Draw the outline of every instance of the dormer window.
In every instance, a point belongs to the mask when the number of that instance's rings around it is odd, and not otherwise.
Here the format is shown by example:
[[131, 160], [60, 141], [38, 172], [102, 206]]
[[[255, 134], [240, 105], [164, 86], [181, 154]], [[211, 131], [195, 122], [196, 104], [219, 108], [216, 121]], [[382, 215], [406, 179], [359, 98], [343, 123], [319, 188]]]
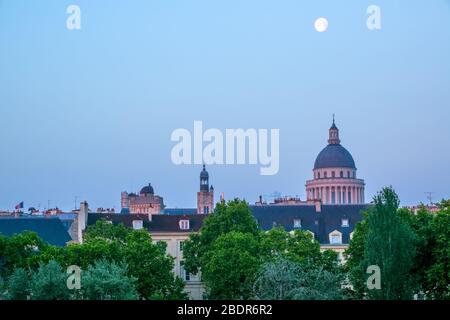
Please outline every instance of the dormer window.
[[179, 222], [179, 226], [181, 230], [189, 230], [190, 228], [189, 220], [180, 220]]
[[134, 220], [132, 221], [133, 229], [135, 230], [139, 230], [143, 228], [143, 221], [141, 220]]
[[294, 228], [298, 229], [301, 228], [301, 219], [294, 219]]
[[329, 238], [330, 244], [339, 245], [337, 244], [342, 244], [342, 233], [336, 230], [329, 234]]
[[341, 220], [341, 226], [344, 227], [349, 227], [349, 220], [346, 218], [345, 218]]

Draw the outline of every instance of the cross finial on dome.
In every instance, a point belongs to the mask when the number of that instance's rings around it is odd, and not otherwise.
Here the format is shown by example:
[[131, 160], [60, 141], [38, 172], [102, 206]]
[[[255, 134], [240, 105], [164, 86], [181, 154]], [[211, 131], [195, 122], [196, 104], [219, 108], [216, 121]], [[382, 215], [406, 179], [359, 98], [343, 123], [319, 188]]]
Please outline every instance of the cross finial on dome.
[[333, 112], [333, 125], [335, 122], [335, 114]]

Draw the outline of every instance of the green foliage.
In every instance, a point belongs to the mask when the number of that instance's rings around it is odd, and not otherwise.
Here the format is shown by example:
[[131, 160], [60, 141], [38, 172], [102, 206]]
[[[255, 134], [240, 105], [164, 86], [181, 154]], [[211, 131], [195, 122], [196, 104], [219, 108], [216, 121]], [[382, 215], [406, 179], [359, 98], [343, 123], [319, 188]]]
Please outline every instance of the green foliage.
[[351, 240], [348, 248], [345, 253], [347, 260], [344, 266], [344, 268], [352, 285], [351, 295], [357, 299], [362, 299], [367, 291], [366, 282], [366, 265], [364, 262], [364, 253], [368, 230], [368, 225], [367, 220], [362, 220], [358, 223], [357, 223], [353, 232], [353, 236]]
[[[413, 295], [413, 289], [414, 280], [411, 274], [415, 253], [415, 235], [411, 228], [402, 218], [402, 213], [398, 211], [399, 201], [395, 191], [390, 187], [384, 189], [374, 197], [374, 206], [369, 209], [366, 222], [356, 228], [353, 239], [350, 244], [348, 265], [353, 286], [357, 292], [357, 297], [366, 297], [370, 299], [411, 299]], [[370, 265], [375, 265], [381, 268], [381, 289], [368, 290], [365, 284], [367, 279], [365, 272]]]
[[192, 235], [188, 241], [185, 241], [183, 250], [184, 256], [184, 266], [187, 271], [194, 274], [198, 272], [200, 267], [204, 265], [204, 255], [211, 247], [214, 241], [221, 235], [233, 231], [252, 234], [256, 236], [259, 232], [258, 225], [252, 214], [250, 209], [245, 201], [240, 201], [238, 198], [227, 203], [218, 203], [213, 214], [209, 215], [205, 220], [200, 235]]
[[319, 243], [314, 239], [310, 233], [298, 230], [292, 233], [288, 233], [282, 228], [275, 228], [267, 232], [260, 231], [247, 203], [236, 199], [227, 203], [220, 204], [213, 214], [207, 217], [200, 233], [191, 235], [189, 240], [184, 243], [183, 250], [186, 270], [192, 273], [202, 272], [202, 279], [205, 284], [208, 298], [215, 299], [251, 299], [253, 283], [262, 264], [267, 261], [271, 262], [280, 257], [302, 264], [306, 268], [320, 267], [340, 275], [341, 271], [337, 264], [337, 258], [336, 253], [329, 251], [321, 252]]
[[424, 298], [429, 299], [450, 299], [450, 209], [450, 200], [444, 200], [439, 204], [440, 210], [436, 213], [432, 213], [423, 208], [418, 211], [416, 215], [411, 214], [409, 222], [416, 235], [416, 243], [417, 253], [415, 260], [414, 267], [412, 271], [419, 285], [419, 291]]
[[15, 269], [9, 277], [6, 283], [6, 290], [5, 299], [10, 300], [28, 300], [30, 295], [30, 282], [29, 277], [27, 271], [23, 268], [19, 268], [21, 267]]
[[304, 263], [295, 262], [280, 256], [273, 260], [263, 264], [255, 282], [253, 288], [253, 294], [255, 299], [268, 300], [336, 300], [344, 298], [342, 287], [342, 276], [338, 273], [333, 273], [326, 270], [322, 267], [312, 265], [308, 266]]
[[430, 298], [450, 300], [450, 218], [450, 207], [447, 201], [446, 207], [441, 209], [432, 220], [431, 227], [433, 231], [433, 236], [430, 242], [434, 244], [431, 249], [433, 262], [426, 273], [426, 278], [424, 286], [426, 292]]
[[1, 276], [0, 277], [0, 300], [4, 300], [5, 296], [6, 296], [6, 286], [5, 282]]
[[127, 236], [132, 230], [126, 227], [122, 224], [116, 225], [109, 223], [105, 220], [98, 220], [95, 225], [90, 225], [87, 229], [84, 236], [84, 241], [88, 242], [92, 240], [100, 238], [101, 239], [124, 241]]
[[337, 255], [335, 252], [328, 250], [321, 252], [319, 242], [314, 239], [311, 233], [305, 231], [299, 230], [289, 233], [285, 231], [282, 227], [276, 227], [267, 232], [262, 232], [260, 236], [261, 252], [264, 257], [264, 260], [272, 260], [279, 257], [283, 257], [292, 261], [310, 265], [316, 265], [324, 267], [328, 270], [332, 270], [337, 268]]
[[[127, 265], [126, 276], [130, 279], [137, 279], [135, 284], [139, 297], [143, 299], [186, 299], [187, 295], [184, 291], [184, 282], [173, 274], [174, 259], [166, 254], [166, 246], [164, 242], [154, 244], [149, 233], [143, 230], [136, 230], [128, 229], [121, 225], [116, 226], [104, 221], [99, 221], [93, 226], [88, 227], [84, 244], [71, 244], [63, 248], [47, 245], [34, 234], [27, 233], [8, 238], [0, 237], [0, 249], [2, 249], [2, 256], [6, 262], [5, 274], [10, 273], [17, 267], [23, 267], [30, 270], [32, 281], [33, 299], [68, 299], [66, 290], [56, 286], [51, 290], [55, 295], [43, 292], [53, 283], [58, 281], [59, 274], [64, 277], [62, 284], [66, 287], [67, 274], [58, 272], [57, 267], [65, 269], [71, 265], [76, 265], [87, 272], [98, 261], [102, 261], [105, 265], [110, 262], [116, 273], [120, 271], [118, 266]], [[131, 294], [129, 297], [123, 296], [124, 299], [135, 297]], [[35, 277], [38, 273], [40, 278]], [[101, 275], [100, 271], [96, 274]]]
[[67, 276], [57, 261], [52, 260], [47, 263], [40, 263], [37, 272], [31, 272], [31, 279], [30, 283], [31, 295], [31, 300], [69, 300], [71, 293], [67, 286]]
[[251, 295], [252, 285], [260, 264], [260, 259], [258, 255], [259, 249], [258, 242], [253, 234], [232, 231], [221, 235], [213, 243], [211, 249], [205, 254], [205, 263], [202, 269], [202, 277], [208, 290], [208, 297], [216, 299], [249, 299]]
[[105, 260], [101, 260], [92, 265], [89, 266], [87, 270], [82, 272], [81, 281], [81, 293], [82, 299], [91, 300], [136, 300], [139, 296], [136, 290], [135, 285], [137, 281], [137, 278], [127, 276], [128, 268], [126, 264], [121, 263], [109, 262]]
[[129, 274], [138, 279], [137, 289], [141, 296], [146, 299], [186, 299], [187, 297], [183, 290], [184, 289], [183, 282], [172, 273], [174, 265], [174, 259], [166, 254], [166, 245], [163, 241], [153, 245], [150, 234], [143, 230], [134, 230], [127, 235], [126, 244], [123, 248], [124, 261], [129, 265]]
[[38, 237], [37, 233], [25, 231], [19, 234], [14, 235], [10, 237], [6, 237], [0, 236], [0, 254], [1, 258], [0, 265], [1, 263], [0, 275], [6, 277], [12, 273], [15, 268], [28, 268], [31, 260], [32, 261], [40, 255], [41, 251], [46, 249], [49, 245], [44, 241]]

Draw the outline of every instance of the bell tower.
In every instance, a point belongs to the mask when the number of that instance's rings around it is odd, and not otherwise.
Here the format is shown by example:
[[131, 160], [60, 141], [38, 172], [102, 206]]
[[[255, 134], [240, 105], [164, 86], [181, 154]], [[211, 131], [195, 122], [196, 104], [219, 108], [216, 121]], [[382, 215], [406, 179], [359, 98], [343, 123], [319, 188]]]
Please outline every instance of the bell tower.
[[213, 212], [214, 206], [214, 190], [213, 185], [209, 186], [209, 175], [205, 168], [205, 165], [203, 165], [203, 168], [200, 174], [200, 189], [197, 195], [197, 214], [208, 214]]

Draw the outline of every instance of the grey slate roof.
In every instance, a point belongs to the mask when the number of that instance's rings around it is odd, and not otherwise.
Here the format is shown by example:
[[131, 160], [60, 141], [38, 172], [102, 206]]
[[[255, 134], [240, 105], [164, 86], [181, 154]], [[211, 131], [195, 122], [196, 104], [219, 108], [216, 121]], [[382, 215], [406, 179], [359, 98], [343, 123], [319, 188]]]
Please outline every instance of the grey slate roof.
[[[206, 215], [201, 214], [189, 215], [176, 215], [156, 214], [152, 215], [152, 219], [150, 222], [148, 215], [144, 214], [117, 214], [89, 213], [87, 224], [90, 225], [95, 224], [99, 220], [103, 219], [110, 221], [114, 224], [122, 224], [127, 227], [133, 228], [133, 220], [143, 220], [143, 227], [150, 232], [195, 232], [199, 231]], [[184, 230], [180, 229], [179, 220], [189, 220], [190, 230]]]
[[[332, 231], [337, 230], [342, 233], [342, 244], [348, 244], [350, 239], [350, 234], [354, 229], [357, 222], [363, 219], [362, 211], [363, 213], [370, 205], [321, 205], [321, 212], [316, 212], [315, 205], [253, 205], [249, 207], [262, 230], [269, 230], [277, 226], [283, 226], [286, 231], [290, 231], [294, 230], [294, 219], [300, 219], [302, 227], [299, 230], [308, 230], [314, 233], [315, 239], [322, 245], [329, 244], [329, 235]], [[152, 215], [152, 221], [149, 221], [148, 215], [144, 214], [117, 214], [89, 213], [88, 218], [88, 225], [94, 224], [99, 220], [103, 218], [115, 224], [123, 223], [127, 227], [133, 227], [133, 220], [143, 220], [143, 227], [151, 232], [187, 232], [179, 228], [179, 220], [189, 219], [190, 223], [190, 231], [200, 231], [203, 221], [208, 215], [196, 214], [162, 214]], [[349, 227], [343, 227], [342, 225], [342, 219], [348, 219]]]
[[11, 236], [25, 231], [29, 231], [36, 232], [40, 238], [52, 245], [59, 246], [65, 246], [68, 241], [72, 240], [67, 230], [59, 218], [55, 217], [0, 217], [0, 234], [7, 236]]
[[164, 210], [164, 214], [171, 215], [184, 215], [197, 214], [197, 209], [195, 208], [165, 208]]
[[[321, 212], [316, 212], [314, 205], [264, 205], [260, 206], [250, 206], [254, 216], [263, 230], [269, 230], [276, 226], [283, 226], [286, 231], [290, 231], [294, 230], [294, 219], [301, 219], [301, 226], [300, 230], [308, 230], [314, 233], [315, 238], [321, 244], [329, 244], [329, 235], [332, 231], [337, 230], [342, 233], [342, 244], [348, 244], [350, 239], [350, 234], [354, 229], [357, 222], [363, 219], [362, 212], [367, 209], [369, 205], [321, 205]], [[342, 227], [342, 219], [348, 219], [349, 223], [349, 227]]]

